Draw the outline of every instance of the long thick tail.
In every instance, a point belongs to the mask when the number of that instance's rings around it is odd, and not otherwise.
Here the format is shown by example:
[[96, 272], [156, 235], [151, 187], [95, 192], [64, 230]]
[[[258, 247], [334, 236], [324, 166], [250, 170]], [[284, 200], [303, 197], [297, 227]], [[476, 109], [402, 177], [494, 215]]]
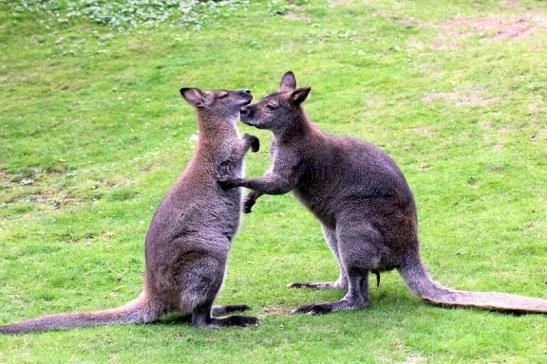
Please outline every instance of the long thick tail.
[[0, 327], [0, 334], [16, 334], [20, 333], [42, 331], [54, 329], [95, 326], [117, 324], [142, 323], [152, 322], [158, 320], [160, 315], [159, 310], [155, 307], [141, 294], [138, 298], [120, 307], [101, 311], [91, 312], [59, 314], [50, 315], [22, 321]]
[[479, 308], [488, 310], [513, 313], [540, 313], [547, 314], [547, 300], [502, 293], [490, 292], [474, 292], [454, 290], [443, 286], [431, 278], [419, 257], [419, 253], [417, 252], [408, 256], [405, 262], [399, 269], [409, 289], [422, 299], [434, 305], [449, 307]]

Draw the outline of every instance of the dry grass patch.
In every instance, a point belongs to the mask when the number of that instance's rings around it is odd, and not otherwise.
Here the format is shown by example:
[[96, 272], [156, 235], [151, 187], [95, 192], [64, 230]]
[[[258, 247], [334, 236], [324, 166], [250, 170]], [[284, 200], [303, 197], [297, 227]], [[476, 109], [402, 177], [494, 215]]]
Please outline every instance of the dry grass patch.
[[466, 89], [462, 90], [455, 90], [451, 92], [437, 92], [429, 93], [423, 96], [422, 100], [428, 103], [442, 101], [452, 103], [458, 106], [467, 107], [481, 107], [498, 104], [500, 101], [500, 97], [491, 97], [484, 89]]
[[477, 38], [488, 41], [515, 41], [525, 38], [538, 31], [547, 29], [547, 14], [523, 14], [511, 17], [506, 17], [494, 15], [479, 18], [465, 17], [449, 19], [439, 23], [427, 23], [411, 22], [412, 25], [421, 27], [425, 29], [433, 29], [439, 31], [432, 43], [426, 43], [415, 40], [410, 40], [409, 45], [419, 49], [428, 48], [436, 50], [459, 49], [464, 41]]
[[300, 13], [289, 12], [284, 15], [283, 16], [284, 19], [290, 20], [301, 21], [306, 21], [310, 19], [305, 15]]

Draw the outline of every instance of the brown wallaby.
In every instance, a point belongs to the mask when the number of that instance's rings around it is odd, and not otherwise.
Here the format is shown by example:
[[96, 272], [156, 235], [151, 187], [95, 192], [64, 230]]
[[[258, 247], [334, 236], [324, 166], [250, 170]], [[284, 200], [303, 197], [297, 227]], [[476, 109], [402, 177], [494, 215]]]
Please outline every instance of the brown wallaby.
[[58, 314], [31, 319], [0, 327], [0, 333], [9, 334], [52, 329], [115, 324], [150, 323], [158, 320], [167, 313], [176, 312], [191, 315], [192, 324], [198, 327], [214, 327], [232, 325], [243, 326], [258, 323], [258, 318], [247, 316], [212, 317], [212, 313], [217, 314], [248, 309], [246, 305], [212, 306], [221, 287], [225, 274], [228, 254], [240, 221], [241, 199], [241, 189], [223, 190], [216, 182], [219, 173], [237, 176], [242, 174], [242, 160], [249, 147], [255, 152], [260, 148], [257, 137], [246, 135], [240, 140], [235, 124], [241, 106], [251, 103], [252, 96], [249, 90], [229, 91], [204, 91], [194, 88], [182, 88], [181, 93], [183, 98], [197, 109], [199, 129], [199, 140], [193, 159], [157, 208], [146, 237], [145, 250], [146, 265], [143, 291], [137, 299], [121, 307], [97, 312]]
[[377, 147], [365, 142], [346, 137], [331, 136], [309, 121], [301, 105], [310, 92], [311, 88], [296, 88], [296, 80], [292, 72], [288, 72], [282, 78], [279, 91], [269, 94], [256, 103], [242, 108], [240, 112], [241, 122], [258, 128], [271, 130], [274, 136], [271, 148], [273, 163], [270, 172], [259, 178], [253, 179], [242, 178], [228, 175], [219, 179], [219, 183], [225, 188], [242, 186], [252, 189], [245, 201], [245, 211], [249, 212], [257, 198], [262, 194], [282, 194], [291, 191], [320, 220], [325, 238], [337, 259], [340, 267], [340, 274], [337, 282], [317, 282], [291, 283], [290, 287], [308, 287], [322, 289], [345, 289], [348, 293], [340, 301], [306, 305], [298, 308], [292, 313], [326, 313], [346, 309], [360, 309], [368, 306], [368, 273], [398, 269], [410, 290], [423, 299], [435, 305], [445, 306], [471, 307], [515, 313], [547, 313], [547, 300], [531, 298], [507, 294], [459, 291], [447, 288], [432, 280], [420, 259], [415, 202], [410, 189], [401, 171], [392, 159]]

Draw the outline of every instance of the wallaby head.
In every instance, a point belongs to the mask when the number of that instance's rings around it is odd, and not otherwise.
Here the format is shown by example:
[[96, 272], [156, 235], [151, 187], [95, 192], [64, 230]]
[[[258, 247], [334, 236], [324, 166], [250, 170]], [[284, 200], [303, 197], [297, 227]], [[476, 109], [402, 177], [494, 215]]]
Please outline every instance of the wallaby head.
[[254, 104], [242, 107], [240, 111], [240, 118], [243, 123], [262, 129], [268, 129], [277, 132], [282, 132], [286, 130], [298, 127], [297, 123], [302, 122], [299, 116], [302, 112], [301, 105], [307, 98], [311, 90], [309, 87], [297, 88], [294, 74], [290, 70], [281, 79], [279, 91], [274, 92], [262, 98], [261, 100]]
[[240, 108], [250, 103], [253, 97], [250, 90], [212, 90], [209, 91], [196, 88], [181, 88], [180, 91], [182, 96], [188, 103], [196, 108], [199, 114], [207, 114], [212, 116], [216, 119], [226, 120], [234, 123], [239, 113]]

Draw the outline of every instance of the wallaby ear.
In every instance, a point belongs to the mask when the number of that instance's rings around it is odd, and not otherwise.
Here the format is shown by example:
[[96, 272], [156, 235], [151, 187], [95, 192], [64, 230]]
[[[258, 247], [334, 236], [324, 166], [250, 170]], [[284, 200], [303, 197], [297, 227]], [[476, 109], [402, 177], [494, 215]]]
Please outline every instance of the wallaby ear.
[[182, 88], [181, 87], [180, 92], [183, 98], [190, 104], [196, 107], [203, 107], [205, 104], [205, 97], [204, 92], [197, 88]]
[[294, 73], [291, 71], [287, 71], [284, 75], [281, 80], [280, 85], [280, 91], [283, 92], [291, 91], [296, 89], [296, 79]]
[[291, 93], [290, 98], [290, 99], [294, 104], [298, 105], [306, 100], [312, 88], [308, 87], [303, 87], [305, 88], [301, 88], [297, 89]]

